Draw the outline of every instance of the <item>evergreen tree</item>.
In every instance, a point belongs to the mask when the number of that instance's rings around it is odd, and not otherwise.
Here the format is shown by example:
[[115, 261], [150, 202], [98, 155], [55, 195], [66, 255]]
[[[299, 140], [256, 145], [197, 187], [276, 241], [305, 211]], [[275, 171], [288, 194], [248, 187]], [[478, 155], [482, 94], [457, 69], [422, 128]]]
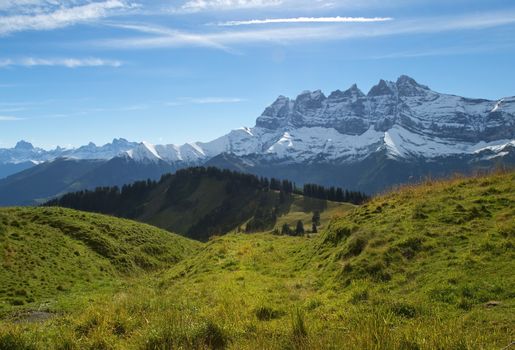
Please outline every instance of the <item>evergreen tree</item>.
[[284, 235], [291, 235], [291, 230], [288, 224], [286, 223], [284, 223], [282, 227], [281, 233]]
[[301, 220], [300, 219], [297, 223], [295, 233], [298, 236], [300, 236], [304, 234], [305, 233], [304, 226]]
[[312, 218], [312, 222], [314, 226], [320, 226], [320, 213], [319, 211], [315, 211], [313, 214]]
[[313, 221], [312, 226], [312, 233], [318, 233], [318, 230], [316, 225]]

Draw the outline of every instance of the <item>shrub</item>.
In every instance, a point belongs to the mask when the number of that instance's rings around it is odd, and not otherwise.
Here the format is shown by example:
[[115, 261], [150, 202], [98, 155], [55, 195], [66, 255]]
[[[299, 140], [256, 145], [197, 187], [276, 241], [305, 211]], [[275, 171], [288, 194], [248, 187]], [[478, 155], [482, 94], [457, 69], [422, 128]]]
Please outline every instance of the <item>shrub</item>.
[[397, 244], [397, 246], [404, 257], [408, 259], [412, 259], [416, 254], [417, 253], [423, 249], [423, 245], [424, 239], [420, 237], [411, 237]]
[[307, 335], [307, 329], [305, 323], [304, 314], [301, 309], [298, 308], [293, 312], [291, 321], [292, 323], [292, 334], [294, 339], [298, 340], [306, 337]]
[[397, 302], [392, 305], [391, 310], [395, 315], [400, 316], [406, 318], [413, 318], [418, 315], [418, 311], [415, 306], [402, 302]]
[[367, 274], [371, 276], [374, 280], [378, 281], [383, 282], [389, 281], [391, 279], [391, 275], [386, 271], [386, 266], [381, 262], [375, 262], [365, 267], [365, 270]]
[[360, 302], [365, 301], [369, 299], [369, 293], [367, 289], [361, 288], [358, 290], [352, 292], [350, 300], [351, 303], [356, 304]]
[[353, 229], [347, 226], [346, 225], [342, 226], [331, 225], [324, 239], [324, 244], [331, 244], [336, 246], [342, 239], [349, 237], [352, 233]]
[[356, 238], [350, 240], [347, 247], [347, 251], [345, 255], [345, 257], [349, 257], [356, 256], [360, 255], [366, 246], [368, 242], [365, 238], [361, 237], [354, 237]]
[[202, 324], [194, 335], [194, 343], [199, 346], [204, 346], [210, 349], [217, 350], [226, 348], [229, 342], [228, 336], [225, 333], [217, 324], [210, 320], [207, 321], [202, 323]]
[[11, 332], [3, 333], [5, 334], [0, 333], [0, 350], [34, 350], [38, 348], [31, 342], [27, 339], [20, 333]]
[[259, 321], [266, 321], [279, 318], [283, 315], [283, 312], [279, 311], [267, 306], [260, 306], [255, 309], [254, 313]]

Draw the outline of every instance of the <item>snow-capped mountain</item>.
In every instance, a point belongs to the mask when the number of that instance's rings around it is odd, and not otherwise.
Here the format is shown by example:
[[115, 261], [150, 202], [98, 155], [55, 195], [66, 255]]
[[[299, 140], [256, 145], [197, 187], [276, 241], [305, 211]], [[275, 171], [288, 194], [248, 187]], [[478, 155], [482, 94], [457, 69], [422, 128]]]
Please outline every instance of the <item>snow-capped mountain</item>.
[[138, 143], [128, 141], [124, 139], [115, 139], [110, 143], [101, 146], [97, 146], [93, 143], [77, 148], [69, 149], [58, 147], [52, 150], [45, 150], [41, 148], [35, 147], [30, 143], [25, 141], [18, 142], [14, 148], [6, 149], [0, 149], [0, 179], [44, 162], [53, 161], [58, 158], [65, 158], [81, 160], [109, 160], [122, 154], [127, 151], [137, 147]]
[[[281, 96], [258, 117], [254, 127], [238, 129], [208, 143], [199, 142], [182, 145], [153, 145], [147, 142], [133, 143], [121, 138], [101, 147], [91, 144], [75, 149], [57, 148], [51, 152], [36, 148], [21, 140], [14, 149], [0, 150], [0, 174], [25, 168], [34, 164], [63, 157], [75, 159], [97, 159], [110, 160], [101, 178], [112, 172], [115, 177], [123, 173], [131, 179], [157, 178], [163, 173], [190, 166], [211, 165], [270, 177], [287, 178], [298, 183], [310, 182], [325, 185], [335, 185], [371, 193], [383, 190], [392, 185], [412, 181], [428, 176], [445, 176], [455, 172], [468, 173], [493, 167], [501, 164], [515, 166], [515, 96], [498, 100], [472, 99], [436, 92], [406, 76], [402, 76], [395, 82], [382, 80], [365, 94], [355, 85], [344, 91], [337, 90], [326, 96], [320, 91], [305, 91], [294, 99]], [[91, 186], [103, 183], [94, 179], [96, 172], [87, 179]]]
[[30, 142], [22, 141], [18, 142], [14, 148], [6, 149], [0, 149], [0, 163], [6, 164], [9, 163], [13, 164], [27, 162], [39, 163], [55, 159], [61, 157], [76, 159], [103, 159], [108, 160], [136, 147], [138, 143], [128, 141], [124, 139], [115, 139], [110, 143], [101, 146], [97, 146], [93, 143], [73, 149], [69, 149], [58, 147], [50, 151], [35, 147]]
[[401, 76], [395, 83], [382, 80], [365, 95], [355, 84], [347, 90], [333, 92], [327, 97], [320, 91], [305, 91], [294, 100], [281, 96], [257, 118], [256, 127], [238, 129], [211, 142], [187, 144], [182, 146], [169, 145], [155, 146], [143, 143], [127, 154], [135, 159], [160, 160], [175, 163], [200, 164], [225, 152], [240, 157], [259, 157], [286, 163], [334, 163], [345, 164], [361, 161], [376, 152], [385, 151], [389, 157], [406, 159], [478, 154], [484, 151], [492, 151], [502, 158], [506, 147], [515, 147], [515, 97], [492, 101], [481, 99], [470, 99], [436, 92], [406, 76]]

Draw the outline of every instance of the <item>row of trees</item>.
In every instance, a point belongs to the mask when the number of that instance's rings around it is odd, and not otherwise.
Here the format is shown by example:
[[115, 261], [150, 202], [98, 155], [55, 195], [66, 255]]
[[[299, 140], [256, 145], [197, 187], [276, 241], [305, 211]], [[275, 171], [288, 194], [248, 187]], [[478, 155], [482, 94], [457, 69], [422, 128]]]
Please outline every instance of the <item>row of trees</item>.
[[331, 187], [327, 188], [323, 186], [314, 184], [305, 184], [302, 192], [304, 196], [337, 202], [346, 202], [356, 204], [361, 204], [367, 201], [369, 198], [366, 194], [356, 191], [343, 190], [342, 188], [336, 187]]
[[141, 203], [151, 191], [165, 182], [170, 182], [170, 187], [167, 191], [170, 199], [176, 196], [178, 192], [187, 192], [189, 186], [195, 189], [195, 181], [203, 177], [208, 177], [226, 181], [226, 190], [229, 195], [246, 191], [250, 188], [260, 191], [279, 191], [282, 199], [293, 193], [315, 198], [339, 202], [348, 202], [356, 204], [360, 204], [367, 200], [368, 196], [360, 192], [350, 191], [335, 187], [326, 188], [322, 186], [313, 184], [305, 184], [302, 190], [297, 188], [295, 184], [288, 180], [269, 179], [264, 177], [211, 167], [195, 167], [179, 170], [174, 174], [163, 175], [159, 181], [140, 181], [120, 187], [100, 187], [94, 190], [86, 190], [68, 194], [47, 203], [47, 205], [68, 207], [82, 210], [106, 213], [115, 213], [122, 207], [127, 208], [135, 203]]

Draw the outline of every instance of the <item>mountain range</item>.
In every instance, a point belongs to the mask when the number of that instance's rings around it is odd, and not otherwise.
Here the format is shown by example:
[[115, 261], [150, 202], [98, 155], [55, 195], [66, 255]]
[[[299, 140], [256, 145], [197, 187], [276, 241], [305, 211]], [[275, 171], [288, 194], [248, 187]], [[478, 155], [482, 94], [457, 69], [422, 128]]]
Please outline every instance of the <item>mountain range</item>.
[[[407, 76], [401, 76], [395, 82], [382, 80], [365, 95], [355, 84], [345, 91], [336, 90], [327, 96], [319, 90], [302, 92], [295, 100], [281, 96], [258, 117], [254, 127], [238, 129], [208, 143], [195, 142], [182, 145], [154, 145], [146, 142], [136, 143], [121, 139], [100, 147], [92, 144], [75, 149], [57, 148], [51, 151], [44, 151], [22, 141], [15, 148], [0, 150], [0, 176], [31, 167], [17, 174], [14, 183], [21, 181], [34, 181], [34, 168], [49, 167], [47, 162], [86, 161], [96, 165], [69, 181], [57, 191], [48, 191], [42, 196], [25, 195], [23, 204], [37, 198], [48, 198], [67, 191], [103, 185], [116, 185], [126, 183], [137, 178], [155, 178], [164, 173], [192, 166], [206, 165], [252, 173], [261, 176], [287, 178], [300, 184], [308, 182], [339, 186], [372, 193], [382, 191], [391, 186], [407, 182], [414, 182], [428, 176], [441, 177], [457, 172], [466, 173], [492, 168], [500, 164], [510, 166], [515, 164], [515, 97], [508, 97], [497, 100], [474, 99], [439, 93]], [[0, 181], [0, 198], [7, 187], [14, 186], [12, 177]], [[108, 180], [101, 174], [108, 174], [101, 167], [109, 169], [112, 179]], [[10, 200], [1, 204], [18, 204]], [[43, 175], [38, 172], [39, 182]]]

